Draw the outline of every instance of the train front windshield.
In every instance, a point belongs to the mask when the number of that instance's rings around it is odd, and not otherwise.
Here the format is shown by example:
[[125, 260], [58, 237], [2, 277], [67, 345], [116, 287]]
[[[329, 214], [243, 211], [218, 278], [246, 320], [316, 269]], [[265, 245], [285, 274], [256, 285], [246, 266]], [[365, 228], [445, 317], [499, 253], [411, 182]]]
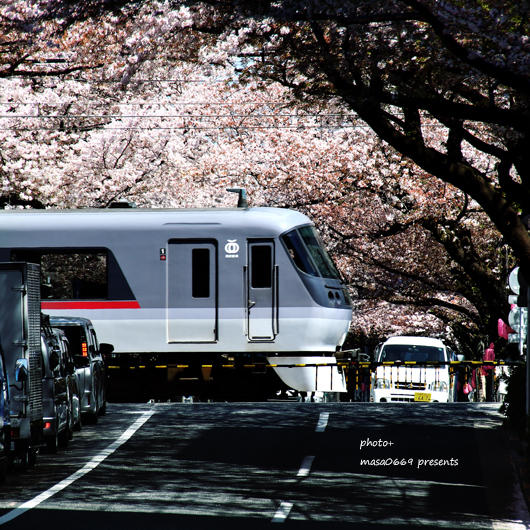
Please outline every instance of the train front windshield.
[[313, 276], [341, 280], [340, 274], [328, 253], [318, 233], [314, 227], [310, 226], [305, 226], [291, 231], [283, 235], [282, 238], [296, 266], [302, 271]]

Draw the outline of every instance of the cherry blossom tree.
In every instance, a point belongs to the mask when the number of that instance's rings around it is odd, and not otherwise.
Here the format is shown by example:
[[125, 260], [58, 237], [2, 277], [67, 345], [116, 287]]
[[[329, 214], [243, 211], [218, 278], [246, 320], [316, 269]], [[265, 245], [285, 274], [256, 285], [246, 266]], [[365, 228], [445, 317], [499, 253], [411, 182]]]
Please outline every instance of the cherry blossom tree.
[[[305, 13], [288, 21], [272, 19], [264, 23], [206, 9], [203, 5], [191, 9], [155, 1], [117, 5], [100, 2], [89, 3], [86, 11], [56, 3], [56, 10], [38, 9], [39, 3], [21, 2], [2, 12], [4, 24], [11, 28], [8, 53], [0, 64], [3, 92], [0, 144], [3, 205], [39, 207], [103, 207], [123, 197], [145, 206], [226, 206], [235, 204], [226, 187], [246, 187], [252, 204], [297, 208], [307, 213], [317, 224], [354, 293], [355, 313], [352, 329], [359, 339], [372, 341], [396, 333], [442, 334], [466, 348], [474, 335], [493, 335], [497, 318], [506, 314], [500, 234], [471, 192], [411, 161], [411, 157], [374, 133], [372, 123], [335, 87], [328, 73], [315, 71], [303, 62], [310, 43], [323, 53]], [[413, 135], [410, 114], [400, 115], [385, 102], [378, 111], [399, 133], [423, 142], [425, 149], [449, 155], [447, 139], [453, 129], [446, 119], [416, 108], [419, 128]], [[493, 132], [481, 122], [473, 122], [458, 145], [462, 163], [487, 176], [497, 169], [491, 155], [469, 137], [488, 138]], [[23, 39], [37, 30], [26, 30], [29, 19], [45, 39]], [[302, 27], [308, 30], [298, 44], [294, 36]]]
[[[529, 8], [527, 3], [507, 3], [494, 0], [469, 5], [455, 0], [441, 3], [430, 0], [363, 1], [359, 2], [311, 1], [250, 2], [240, 1], [187, 2], [196, 8], [197, 27], [222, 35], [219, 51], [247, 58], [248, 76], [253, 79], [257, 75], [286, 85], [304, 101], [328, 101], [336, 98], [361, 118], [383, 140], [426, 172], [460, 189], [472, 206], [479, 205], [502, 235], [504, 244], [511, 249], [526, 274], [530, 278], [530, 239], [524, 222], [528, 201], [528, 154], [526, 149], [528, 122], [528, 56]], [[447, 246], [453, 257], [458, 258], [481, 290], [492, 289], [504, 309], [491, 315], [502, 317], [508, 312], [505, 292], [481, 261], [467, 229], [442, 224], [430, 227], [433, 235]], [[438, 127], [438, 135], [429, 134], [432, 126]], [[468, 158], [470, 150], [480, 155]]]

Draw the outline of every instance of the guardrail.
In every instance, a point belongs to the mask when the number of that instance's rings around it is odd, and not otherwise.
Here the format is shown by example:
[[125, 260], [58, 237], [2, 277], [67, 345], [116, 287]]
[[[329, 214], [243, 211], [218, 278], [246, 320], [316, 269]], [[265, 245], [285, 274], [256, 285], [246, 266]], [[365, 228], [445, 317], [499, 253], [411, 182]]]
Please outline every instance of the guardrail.
[[320, 367], [339, 367], [346, 368], [353, 367], [370, 368], [380, 366], [395, 366], [399, 367], [406, 366], [456, 366], [515, 366], [524, 364], [524, 361], [510, 361], [506, 360], [496, 361], [482, 361], [467, 360], [463, 361], [387, 361], [383, 362], [369, 361], [355, 361], [331, 363], [280, 364], [258, 363], [245, 364], [241, 363], [219, 364], [176, 364], [170, 363], [162, 365], [139, 365], [135, 366], [119, 365], [107, 365], [107, 369], [140, 369], [153, 368], [158, 369], [177, 368], [181, 369], [192, 368], [274, 368]]
[[[138, 359], [132, 362], [130, 358], [107, 358], [107, 373], [113, 381], [113, 391], [119, 397], [121, 393], [128, 394], [135, 385], [127, 385], [128, 378], [134, 378], [137, 383], [156, 390], [164, 399], [172, 396], [175, 391], [172, 385], [176, 380], [185, 385], [195, 382], [199, 385], [211, 381], [210, 374], [217, 370], [225, 370], [235, 376], [239, 370], [250, 371], [254, 374], [268, 374], [271, 369], [315, 369], [315, 381], [323, 377], [328, 368], [332, 371], [338, 369], [343, 381], [341, 393], [348, 399], [355, 401], [369, 401], [374, 374], [379, 366], [388, 370], [388, 380], [396, 379], [399, 383], [398, 390], [404, 384], [403, 389], [413, 378], [412, 372], [421, 371], [420, 381], [426, 379], [428, 371], [435, 370], [435, 381], [441, 380], [443, 370], [449, 370], [450, 379], [449, 383], [451, 392], [462, 392], [463, 383], [473, 383], [473, 400], [477, 400], [480, 392], [485, 392], [485, 384], [492, 385], [492, 378], [487, 376], [488, 382], [484, 383], [479, 376], [481, 367], [492, 367], [489, 372], [496, 375], [496, 380], [500, 382], [499, 373], [507, 368], [522, 365], [522, 361], [503, 360], [489, 361], [478, 360], [428, 361], [383, 361], [339, 359], [336, 363], [324, 362], [277, 364], [271, 359], [263, 362], [249, 362], [233, 360], [216, 362], [210, 364], [194, 363], [171, 363], [170, 359], [148, 362]], [[252, 388], [267, 388], [269, 383], [253, 384]], [[179, 390], [189, 395], [195, 395], [193, 389]], [[495, 395], [504, 395], [504, 392], [497, 393], [498, 385], [494, 386]], [[223, 387], [224, 391], [230, 393], [232, 387]], [[475, 370], [479, 373], [474, 381], [472, 377]], [[333, 381], [329, 392], [333, 392]]]

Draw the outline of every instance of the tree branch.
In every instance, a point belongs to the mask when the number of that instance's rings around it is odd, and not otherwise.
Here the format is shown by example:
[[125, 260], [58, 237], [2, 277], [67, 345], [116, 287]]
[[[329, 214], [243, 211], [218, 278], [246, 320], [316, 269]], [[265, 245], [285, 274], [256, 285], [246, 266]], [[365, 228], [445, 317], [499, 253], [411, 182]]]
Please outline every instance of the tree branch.
[[507, 68], [500, 64], [494, 64], [480, 56], [476, 51], [467, 49], [458, 42], [451, 33], [447, 25], [434, 15], [424, 3], [419, 0], [401, 0], [415, 10], [428, 23], [447, 49], [457, 57], [462, 62], [497, 80], [504, 85], [515, 89], [524, 93], [530, 93], [530, 78], [526, 75], [520, 75]]

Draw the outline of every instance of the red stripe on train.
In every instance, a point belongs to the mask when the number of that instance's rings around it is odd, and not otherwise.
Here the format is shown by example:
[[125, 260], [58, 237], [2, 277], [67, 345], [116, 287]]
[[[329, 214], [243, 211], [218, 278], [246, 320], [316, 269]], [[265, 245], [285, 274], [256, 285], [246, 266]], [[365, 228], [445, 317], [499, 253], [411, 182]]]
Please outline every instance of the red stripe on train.
[[141, 305], [136, 301], [114, 301], [116, 300], [98, 301], [77, 300], [75, 301], [41, 301], [41, 309], [46, 310], [87, 310], [110, 309], [139, 309]]

